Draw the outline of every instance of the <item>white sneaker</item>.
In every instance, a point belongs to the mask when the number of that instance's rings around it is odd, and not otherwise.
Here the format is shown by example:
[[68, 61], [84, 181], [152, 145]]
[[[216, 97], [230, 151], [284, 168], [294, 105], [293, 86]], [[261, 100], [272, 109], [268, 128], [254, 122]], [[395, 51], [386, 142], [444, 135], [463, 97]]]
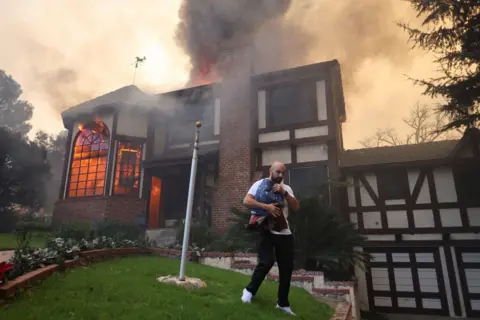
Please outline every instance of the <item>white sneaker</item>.
[[252, 293], [250, 293], [247, 289], [243, 289], [243, 293], [241, 299], [243, 303], [251, 303], [252, 295], [253, 297]]
[[276, 308], [280, 309], [288, 314], [293, 315], [291, 316], [296, 316], [296, 314], [292, 311], [290, 307], [280, 307], [277, 303]]

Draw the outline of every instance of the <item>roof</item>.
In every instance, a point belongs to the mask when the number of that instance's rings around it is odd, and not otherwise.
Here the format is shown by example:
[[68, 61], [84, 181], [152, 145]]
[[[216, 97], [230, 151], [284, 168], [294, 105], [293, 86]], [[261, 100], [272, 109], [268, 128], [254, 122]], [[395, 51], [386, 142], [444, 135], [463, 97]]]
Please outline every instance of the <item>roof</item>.
[[435, 160], [448, 158], [454, 151], [460, 140], [443, 140], [445, 141], [440, 141], [418, 144], [395, 146], [370, 148], [350, 150], [346, 150], [340, 153], [340, 167], [344, 168], [383, 164], [388, 164], [423, 161]]
[[147, 94], [142, 91], [137, 87], [133, 85], [129, 85], [82, 103], [72, 107], [61, 113], [64, 121], [68, 118], [74, 118], [83, 114], [90, 114], [95, 111], [96, 108], [107, 105], [114, 107], [118, 107], [120, 105], [138, 105], [139, 103], [146, 104], [151, 101], [155, 101], [157, 99], [155, 96]]

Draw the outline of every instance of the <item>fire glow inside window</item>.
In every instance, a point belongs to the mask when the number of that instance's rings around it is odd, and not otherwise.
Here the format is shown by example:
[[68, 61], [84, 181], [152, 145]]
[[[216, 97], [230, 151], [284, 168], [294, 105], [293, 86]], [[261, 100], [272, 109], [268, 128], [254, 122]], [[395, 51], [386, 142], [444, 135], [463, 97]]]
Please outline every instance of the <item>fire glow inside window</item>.
[[107, 128], [101, 121], [96, 121], [86, 125], [79, 125], [80, 130], [76, 137], [73, 151], [68, 192], [68, 197], [73, 197], [94, 196], [103, 195], [104, 191], [106, 172], [109, 143], [109, 133]]
[[117, 153], [115, 175], [114, 194], [119, 195], [129, 195], [138, 196], [139, 192], [140, 169], [142, 150], [142, 143], [119, 141], [117, 143]]

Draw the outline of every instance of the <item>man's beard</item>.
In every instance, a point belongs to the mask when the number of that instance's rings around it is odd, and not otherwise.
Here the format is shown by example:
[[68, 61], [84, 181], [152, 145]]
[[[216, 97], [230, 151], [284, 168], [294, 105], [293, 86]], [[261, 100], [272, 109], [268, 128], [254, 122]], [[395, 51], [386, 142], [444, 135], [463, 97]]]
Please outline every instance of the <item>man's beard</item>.
[[281, 178], [274, 178], [273, 181], [274, 182], [278, 184], [280, 184], [281, 183], [283, 179]]

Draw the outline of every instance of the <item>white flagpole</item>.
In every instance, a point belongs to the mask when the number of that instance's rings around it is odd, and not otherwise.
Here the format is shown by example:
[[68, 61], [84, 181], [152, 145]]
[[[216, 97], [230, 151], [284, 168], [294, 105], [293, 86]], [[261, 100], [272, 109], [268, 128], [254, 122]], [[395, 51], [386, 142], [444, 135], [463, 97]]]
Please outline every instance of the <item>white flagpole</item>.
[[182, 250], [180, 271], [179, 278], [180, 282], [185, 280], [185, 268], [186, 264], [189, 240], [191, 220], [192, 220], [192, 215], [194, 195], [195, 184], [197, 167], [198, 154], [199, 136], [199, 131], [201, 126], [201, 122], [197, 121], [196, 124], [196, 129], [194, 146], [193, 151], [190, 179], [187, 207], [186, 217], [185, 221], [183, 241]]

